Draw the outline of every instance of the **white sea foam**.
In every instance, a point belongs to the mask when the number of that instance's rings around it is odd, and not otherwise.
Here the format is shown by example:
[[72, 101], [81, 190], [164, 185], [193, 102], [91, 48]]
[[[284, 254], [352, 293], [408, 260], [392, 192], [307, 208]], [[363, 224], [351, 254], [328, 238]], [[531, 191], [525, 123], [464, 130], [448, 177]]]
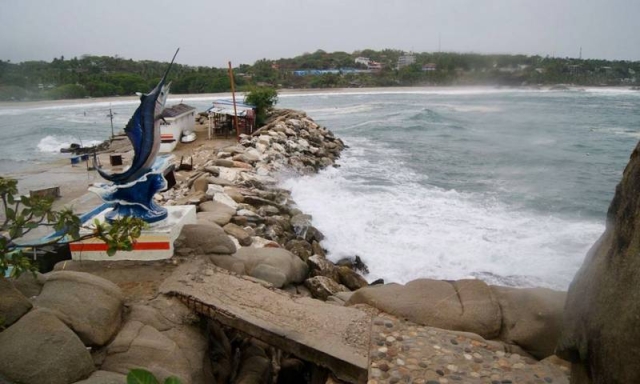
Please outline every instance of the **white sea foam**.
[[41, 139], [38, 144], [37, 148], [40, 152], [59, 153], [61, 148], [68, 148], [71, 143], [77, 143], [85, 146], [89, 146], [96, 145], [101, 143], [101, 141], [95, 140], [90, 140], [85, 142], [81, 142], [76, 138], [69, 136], [53, 136], [49, 135]]
[[[498, 277], [493, 283], [505, 282], [516, 279], [521, 286], [533, 281], [537, 285], [566, 289], [592, 243], [604, 229], [603, 224], [587, 221], [575, 221], [523, 211], [516, 211], [486, 196], [464, 193], [427, 186], [414, 182], [418, 177], [390, 159], [371, 164], [367, 156], [353, 152], [367, 150], [354, 146], [344, 154], [340, 169], [329, 169], [315, 176], [287, 179], [283, 185], [292, 190], [294, 198], [303, 211], [312, 214], [315, 225], [327, 236], [323, 244], [330, 252], [330, 258], [335, 261], [343, 257], [361, 256], [370, 269], [369, 280], [380, 278], [402, 283], [421, 277], [456, 279], [484, 274]], [[372, 182], [374, 168], [383, 184]]]

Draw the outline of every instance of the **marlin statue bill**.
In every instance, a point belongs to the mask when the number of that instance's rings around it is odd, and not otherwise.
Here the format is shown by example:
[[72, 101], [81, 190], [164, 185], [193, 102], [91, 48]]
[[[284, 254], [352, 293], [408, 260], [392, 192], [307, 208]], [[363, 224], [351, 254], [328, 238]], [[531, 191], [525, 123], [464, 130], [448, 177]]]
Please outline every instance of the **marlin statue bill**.
[[125, 184], [136, 180], [149, 171], [155, 160], [161, 143], [160, 132], [160, 116], [163, 110], [169, 92], [170, 84], [165, 84], [167, 76], [179, 51], [178, 47], [167, 69], [162, 78], [153, 90], [146, 94], [142, 94], [140, 97], [141, 102], [126, 126], [125, 131], [132, 144], [134, 152], [134, 157], [130, 167], [125, 171], [121, 173], [107, 173], [99, 168], [95, 168], [103, 178], [116, 184]]

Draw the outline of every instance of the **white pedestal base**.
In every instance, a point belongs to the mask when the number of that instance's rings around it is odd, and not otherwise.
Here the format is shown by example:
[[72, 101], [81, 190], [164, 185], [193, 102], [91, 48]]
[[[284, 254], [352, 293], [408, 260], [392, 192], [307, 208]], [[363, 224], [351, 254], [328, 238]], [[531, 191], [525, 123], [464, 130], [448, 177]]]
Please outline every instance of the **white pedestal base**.
[[[168, 217], [161, 221], [151, 224], [147, 229], [143, 230], [141, 235], [137, 240], [132, 251], [118, 251], [113, 257], [106, 254], [107, 247], [105, 243], [95, 238], [69, 244], [73, 260], [113, 261], [118, 260], [141, 260], [146, 261], [167, 259], [173, 257], [173, 243], [179, 235], [184, 224], [196, 224], [196, 206], [167, 206]], [[105, 215], [112, 208], [108, 208], [86, 221], [91, 224], [96, 218], [102, 223]]]

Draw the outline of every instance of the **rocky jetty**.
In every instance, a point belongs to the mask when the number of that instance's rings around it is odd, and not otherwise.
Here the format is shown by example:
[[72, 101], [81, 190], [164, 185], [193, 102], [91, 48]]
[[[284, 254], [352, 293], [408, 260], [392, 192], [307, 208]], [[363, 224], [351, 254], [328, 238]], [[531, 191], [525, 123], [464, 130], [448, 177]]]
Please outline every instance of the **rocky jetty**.
[[367, 285], [367, 281], [353, 269], [345, 266], [339, 267], [326, 259], [326, 255], [320, 244], [325, 237], [312, 223], [312, 217], [300, 211], [292, 199], [289, 191], [278, 188], [279, 177], [290, 177], [294, 174], [310, 174], [335, 164], [345, 146], [330, 130], [317, 124], [303, 112], [287, 110], [276, 110], [264, 126], [251, 135], [241, 135], [238, 144], [220, 149], [214, 153], [196, 154], [199, 158], [191, 171], [177, 172], [177, 185], [159, 196], [158, 201], [166, 205], [181, 204], [197, 205], [198, 224], [186, 226], [176, 243], [176, 253], [181, 256], [207, 255], [214, 264], [230, 271], [266, 281], [277, 287], [283, 287], [324, 300], [338, 292], [355, 290]]

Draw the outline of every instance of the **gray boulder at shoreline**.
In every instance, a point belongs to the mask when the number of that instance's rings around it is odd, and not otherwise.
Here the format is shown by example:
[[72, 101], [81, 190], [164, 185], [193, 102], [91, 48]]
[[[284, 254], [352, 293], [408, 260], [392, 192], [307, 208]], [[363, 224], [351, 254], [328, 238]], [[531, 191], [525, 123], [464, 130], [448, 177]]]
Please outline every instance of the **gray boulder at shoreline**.
[[83, 342], [87, 345], [104, 345], [116, 332], [120, 326], [123, 307], [123, 298], [120, 289], [114, 284], [107, 280], [88, 273], [67, 271], [49, 273], [41, 294], [33, 301], [37, 307], [47, 308], [59, 315], [60, 319], [76, 332]]
[[79, 337], [51, 312], [47, 310], [35, 310], [22, 317], [17, 323], [0, 333], [0, 373], [13, 382], [47, 384], [65, 384], [72, 383], [88, 376], [95, 369], [93, 361], [89, 352]]
[[496, 340], [509, 344], [517, 345], [529, 354], [539, 359], [553, 355], [560, 332], [560, 325], [565, 293], [541, 288], [525, 289], [490, 286], [479, 280], [469, 280], [447, 281], [427, 279], [417, 279], [404, 285], [390, 284], [363, 288], [355, 292], [348, 301], [348, 305], [367, 304], [393, 315], [420, 324], [443, 329], [473, 333], [489, 340]]
[[640, 359], [640, 142], [634, 150], [613, 198], [607, 214], [607, 224], [605, 232], [589, 251], [582, 266], [570, 286], [564, 313], [562, 336], [558, 348], [558, 354], [573, 363], [572, 383], [599, 384], [640, 383], [640, 371], [637, 367]]

